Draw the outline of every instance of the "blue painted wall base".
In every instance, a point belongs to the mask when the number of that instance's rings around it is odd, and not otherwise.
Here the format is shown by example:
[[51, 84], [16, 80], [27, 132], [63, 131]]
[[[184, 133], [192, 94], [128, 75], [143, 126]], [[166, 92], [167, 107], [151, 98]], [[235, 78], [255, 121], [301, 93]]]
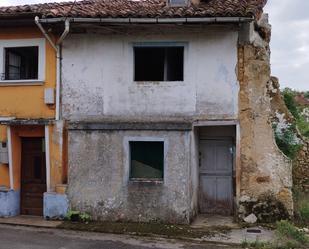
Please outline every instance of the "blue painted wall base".
[[20, 214], [20, 191], [8, 190], [1, 190], [0, 193], [0, 217], [9, 217], [16, 216]]
[[44, 218], [47, 219], [64, 219], [67, 213], [69, 208], [69, 204], [67, 196], [64, 194], [60, 194], [51, 192], [48, 192], [44, 193]]

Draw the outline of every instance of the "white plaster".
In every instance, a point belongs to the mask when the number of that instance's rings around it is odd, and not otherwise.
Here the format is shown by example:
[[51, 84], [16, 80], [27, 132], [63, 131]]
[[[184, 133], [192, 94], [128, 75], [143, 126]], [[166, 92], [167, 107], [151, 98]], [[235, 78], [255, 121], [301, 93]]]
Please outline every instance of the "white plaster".
[[[237, 41], [238, 35], [236, 31], [206, 31], [192, 33], [185, 31], [181, 33], [167, 33], [147, 35], [133, 34], [127, 35], [79, 34], [73, 34], [64, 41], [63, 48], [63, 90], [62, 94], [63, 110], [63, 117], [80, 119], [89, 117], [116, 116], [120, 117], [125, 116], [139, 117], [148, 116], [192, 116], [197, 115], [218, 118], [237, 119], [238, 93], [238, 84], [235, 70], [237, 63]], [[134, 82], [133, 77], [134, 70], [133, 61], [133, 45], [137, 42], [178, 42], [186, 44], [184, 54], [184, 82], [148, 82], [142, 83]]]

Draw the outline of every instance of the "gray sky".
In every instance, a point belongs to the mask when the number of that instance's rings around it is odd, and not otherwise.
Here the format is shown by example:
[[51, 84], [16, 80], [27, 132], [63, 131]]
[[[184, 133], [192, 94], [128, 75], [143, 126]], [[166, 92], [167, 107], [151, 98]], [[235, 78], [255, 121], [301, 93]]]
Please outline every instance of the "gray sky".
[[[268, 3], [264, 11], [270, 14], [270, 21], [273, 27], [272, 34], [272, 41], [271, 43], [272, 55], [271, 59], [272, 63], [272, 75], [279, 77], [280, 81], [281, 87], [286, 87], [286, 86], [300, 90], [309, 90], [309, 7], [309, 0], [268, 0]], [[60, 2], [64, 0], [0, 0], [0, 6], [24, 4], [29, 3], [52, 2]]]

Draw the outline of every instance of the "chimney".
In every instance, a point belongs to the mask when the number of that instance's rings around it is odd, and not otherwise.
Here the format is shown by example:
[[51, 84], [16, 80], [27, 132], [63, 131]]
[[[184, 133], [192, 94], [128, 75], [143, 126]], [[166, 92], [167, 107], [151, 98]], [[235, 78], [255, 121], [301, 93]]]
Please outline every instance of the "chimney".
[[202, 0], [191, 0], [191, 3], [194, 5], [199, 5], [201, 1]]

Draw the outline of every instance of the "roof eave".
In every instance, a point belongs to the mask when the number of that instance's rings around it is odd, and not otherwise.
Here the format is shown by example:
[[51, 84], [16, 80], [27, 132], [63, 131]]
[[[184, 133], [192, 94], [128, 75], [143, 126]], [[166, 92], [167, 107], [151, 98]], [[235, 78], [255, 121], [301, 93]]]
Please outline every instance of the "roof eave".
[[55, 23], [63, 22], [68, 19], [71, 23], [94, 23], [117, 24], [135, 24], [139, 23], [148, 24], [163, 24], [180, 23], [184, 24], [185, 23], [239, 23], [250, 22], [254, 20], [254, 16], [250, 17], [196, 17], [174, 18], [86, 18], [72, 17], [66, 18], [68, 17], [44, 18], [40, 19], [40, 23], [50, 23], [48, 24]]

